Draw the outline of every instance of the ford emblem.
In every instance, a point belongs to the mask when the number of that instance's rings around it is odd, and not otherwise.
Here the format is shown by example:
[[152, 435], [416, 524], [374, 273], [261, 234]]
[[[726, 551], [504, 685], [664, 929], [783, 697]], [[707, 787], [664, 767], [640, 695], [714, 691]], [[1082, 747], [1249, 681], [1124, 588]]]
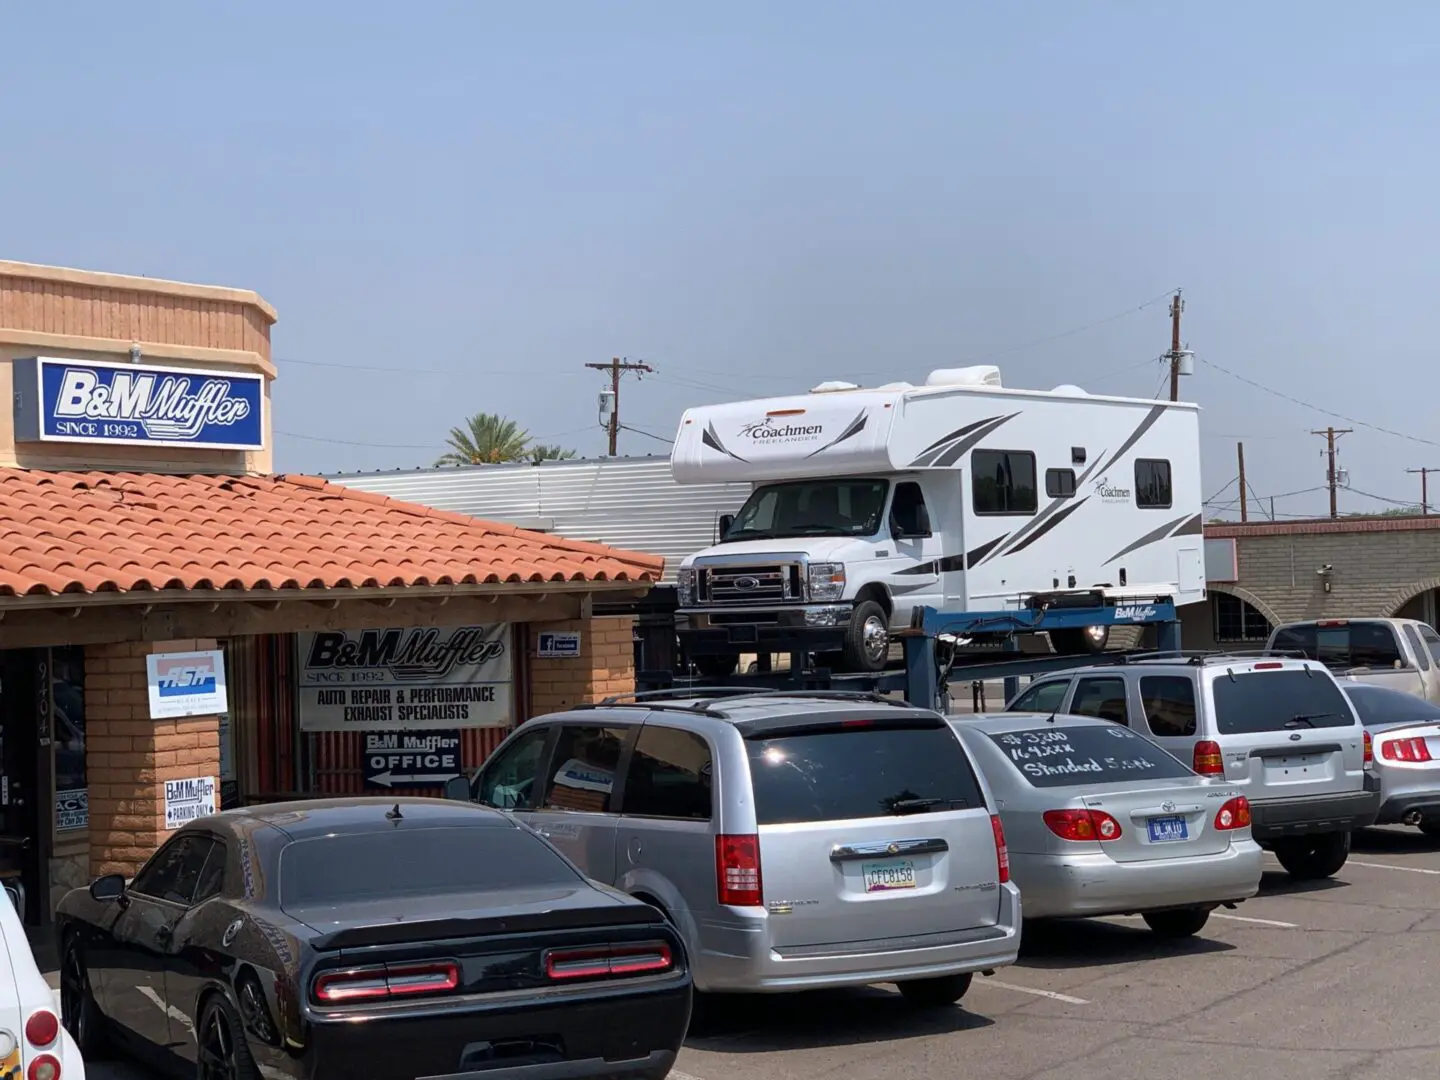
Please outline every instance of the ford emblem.
[[734, 587], [739, 590], [753, 590], [759, 586], [759, 582], [757, 578], [750, 576], [735, 578]]
[[892, 855], [897, 854], [900, 850], [898, 844], [891, 842], [887, 848], [887, 852]]
[[1294, 732], [1289, 737], [1291, 741], [1301, 741], [1302, 735], [1298, 732]]

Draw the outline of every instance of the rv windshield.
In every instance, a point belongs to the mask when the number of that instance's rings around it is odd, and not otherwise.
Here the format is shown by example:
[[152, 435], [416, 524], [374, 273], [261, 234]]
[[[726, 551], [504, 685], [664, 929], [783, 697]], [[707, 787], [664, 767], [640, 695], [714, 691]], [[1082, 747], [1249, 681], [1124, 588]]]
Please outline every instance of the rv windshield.
[[879, 530], [889, 485], [889, 481], [878, 479], [817, 479], [760, 486], [754, 491], [734, 519], [721, 542], [799, 536], [870, 536]]

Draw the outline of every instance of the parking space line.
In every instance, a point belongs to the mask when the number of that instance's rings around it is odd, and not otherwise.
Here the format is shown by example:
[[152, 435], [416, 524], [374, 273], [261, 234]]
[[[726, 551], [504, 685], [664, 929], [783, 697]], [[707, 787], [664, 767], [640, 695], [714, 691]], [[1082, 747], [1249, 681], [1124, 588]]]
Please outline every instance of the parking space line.
[[1000, 981], [990, 978], [983, 981], [978, 985], [994, 987], [1015, 992], [1023, 993], [1077, 1005], [1085, 1005], [1090, 1004], [1087, 1000], [1057, 992], [1018, 985]]
[[1294, 929], [1298, 928], [1298, 924], [1283, 921], [1252, 917], [1234, 915], [1226, 913], [1212, 912], [1210, 917], [1215, 918], [1273, 927]]
[[1432, 869], [1365, 862], [1349, 859], [1346, 864], [1361, 867], [1405, 872], [1409, 872], [1435, 876], [1440, 876], [1440, 870]]
[[672, 1068], [667, 1075], [667, 1080], [699, 1080], [701, 1079], [692, 1075]]

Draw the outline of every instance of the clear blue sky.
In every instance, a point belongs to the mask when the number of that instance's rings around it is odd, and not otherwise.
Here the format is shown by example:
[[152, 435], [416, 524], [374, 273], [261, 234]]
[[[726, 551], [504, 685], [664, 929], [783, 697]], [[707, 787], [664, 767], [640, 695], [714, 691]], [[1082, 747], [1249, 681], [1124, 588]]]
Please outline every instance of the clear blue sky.
[[[1393, 498], [1419, 498], [1406, 467], [1440, 465], [1440, 447], [1341, 422], [1240, 383], [1206, 361], [1320, 407], [1435, 443], [1436, 143], [1440, 4], [1291, 2], [1160, 5], [1148, 2], [869, 3], [352, 3], [90, 3], [7, 5], [0, 19], [1, 256], [255, 288], [275, 304], [277, 468], [324, 472], [429, 464], [451, 426], [473, 411], [497, 411], [588, 455], [604, 450], [594, 415], [599, 376], [581, 365], [619, 355], [651, 361], [660, 374], [624, 389], [624, 421], [667, 437], [685, 405], [807, 387], [827, 375], [921, 379], [931, 367], [996, 361], [1008, 383], [1154, 395], [1169, 334], [1165, 303], [1041, 345], [1028, 344], [1116, 315], [1181, 285], [1186, 293], [1185, 337], [1202, 360], [1183, 393], [1205, 406], [1205, 478], [1214, 491], [1235, 475], [1235, 436], [1244, 436], [1252, 484], [1266, 496], [1322, 483], [1321, 441], [1305, 432], [1330, 422], [1358, 430], [1341, 441], [1354, 488]], [[1278, 500], [1282, 513], [1323, 510], [1317, 493]], [[665, 444], [626, 432], [622, 453], [664, 452]], [[1344, 509], [1383, 508], [1352, 492]]]

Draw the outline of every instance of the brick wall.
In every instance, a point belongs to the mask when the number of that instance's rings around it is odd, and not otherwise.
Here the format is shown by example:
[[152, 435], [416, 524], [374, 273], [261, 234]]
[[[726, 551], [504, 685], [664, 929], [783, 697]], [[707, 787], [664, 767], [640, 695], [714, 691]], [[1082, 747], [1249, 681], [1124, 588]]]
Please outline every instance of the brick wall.
[[633, 693], [635, 688], [633, 616], [584, 619], [533, 625], [531, 636], [533, 643], [543, 631], [578, 631], [580, 635], [580, 655], [572, 659], [542, 659], [532, 656], [530, 660], [530, 714], [537, 715], [557, 711], [613, 694]]
[[150, 720], [145, 657], [151, 652], [180, 652], [216, 648], [214, 641], [199, 640], [86, 646], [85, 653], [86, 762], [89, 797], [90, 876], [114, 872], [131, 875], [167, 836], [164, 821], [164, 781], [219, 774], [218, 717]]

